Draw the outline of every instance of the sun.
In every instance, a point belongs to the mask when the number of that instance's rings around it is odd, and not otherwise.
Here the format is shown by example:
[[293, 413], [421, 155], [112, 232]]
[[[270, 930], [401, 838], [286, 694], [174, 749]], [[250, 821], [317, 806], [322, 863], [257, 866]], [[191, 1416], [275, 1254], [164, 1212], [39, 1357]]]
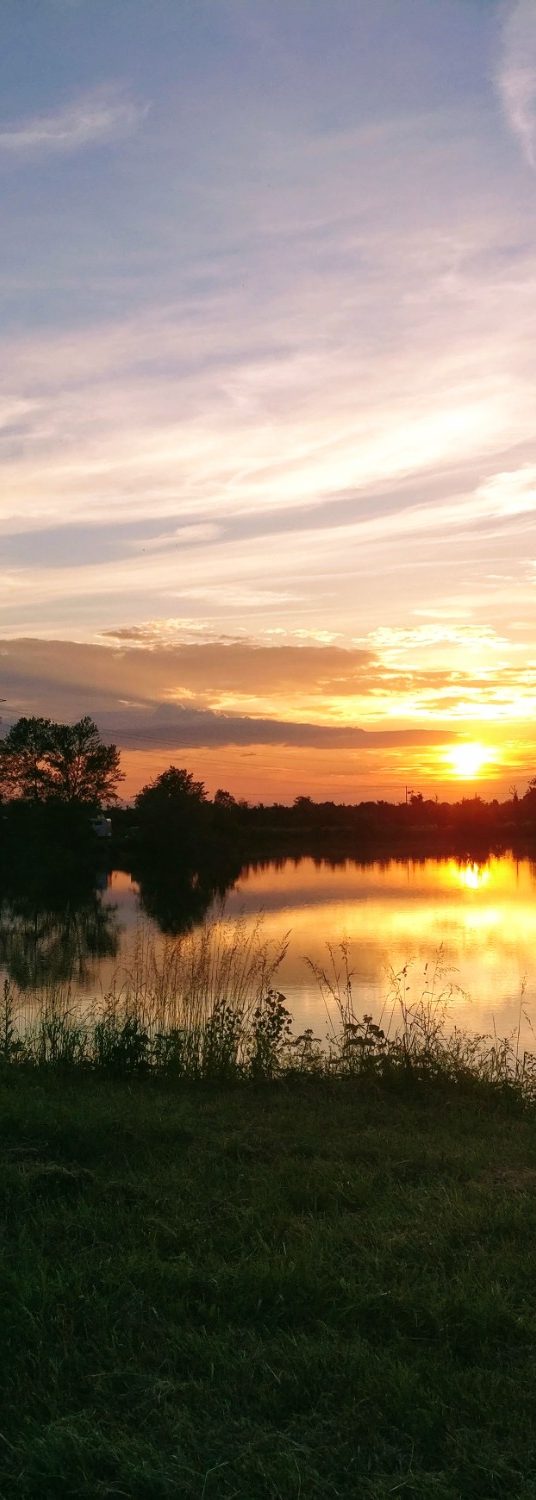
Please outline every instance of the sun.
[[474, 742], [465, 742], [455, 746], [449, 751], [447, 760], [453, 774], [461, 779], [470, 780], [477, 778], [482, 769], [492, 757], [492, 752], [480, 743]]

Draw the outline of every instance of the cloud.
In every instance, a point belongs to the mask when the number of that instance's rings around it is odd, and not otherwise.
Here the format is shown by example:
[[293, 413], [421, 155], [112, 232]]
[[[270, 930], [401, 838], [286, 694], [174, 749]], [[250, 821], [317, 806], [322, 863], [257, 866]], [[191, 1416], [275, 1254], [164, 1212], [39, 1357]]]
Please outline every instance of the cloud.
[[497, 85], [508, 124], [520, 143], [527, 161], [532, 168], [536, 168], [536, 7], [533, 0], [518, 0], [511, 9], [504, 26], [503, 35], [502, 57], [497, 77]]
[[135, 102], [124, 94], [101, 89], [80, 97], [54, 113], [35, 116], [0, 127], [0, 153], [16, 156], [43, 154], [65, 154], [120, 138], [135, 129], [147, 113], [148, 106]]
[[443, 743], [455, 737], [455, 727], [462, 719], [505, 720], [535, 717], [536, 667], [523, 659], [513, 666], [496, 658], [501, 642], [487, 632], [442, 632], [446, 660], [422, 665], [415, 660], [416, 647], [427, 653], [431, 645], [428, 627], [385, 634], [383, 657], [364, 647], [259, 644], [252, 641], [202, 640], [160, 644], [154, 622], [144, 638], [143, 627], [119, 631], [115, 644], [27, 639], [5, 640], [0, 647], [0, 693], [5, 699], [4, 718], [10, 722], [23, 715], [43, 714], [70, 721], [89, 711], [105, 735], [125, 748], [155, 750], [234, 745], [299, 746], [320, 750], [332, 747], [373, 749]]
[[[35, 272], [49, 312], [8, 332], [0, 389], [6, 422], [1, 432], [3, 566], [0, 612], [10, 632], [93, 635], [96, 627], [163, 614], [211, 617], [216, 630], [257, 630], [272, 621], [351, 634], [404, 619], [415, 607], [461, 609], [444, 594], [455, 574], [463, 619], [479, 606], [481, 582], [496, 565], [491, 537], [516, 534], [522, 558], [532, 503], [526, 464], [532, 460], [536, 259], [530, 214], [511, 192], [486, 116], [479, 126], [453, 113], [403, 130], [308, 133], [301, 128], [261, 133], [254, 109], [245, 157], [221, 156], [167, 117], [164, 98], [158, 120], [163, 152], [160, 182], [153, 151], [141, 155], [119, 214], [121, 238], [108, 233], [101, 206], [71, 237], [57, 227], [55, 197]], [[497, 159], [496, 189], [489, 192], [488, 152]], [[22, 532], [34, 542], [10, 544]]]
[[316, 646], [258, 646], [250, 642], [185, 644], [173, 647], [153, 645], [143, 648], [137, 630], [125, 645], [120, 631], [120, 648], [61, 641], [24, 640], [4, 642], [0, 652], [0, 680], [5, 701], [6, 724], [23, 715], [42, 714], [71, 720], [88, 711], [96, 717], [103, 735], [126, 749], [176, 752], [181, 749], [256, 745], [326, 749], [384, 749], [444, 743], [456, 736], [452, 732], [424, 726], [364, 729], [352, 723], [319, 723], [300, 718], [218, 711], [203, 702], [203, 697], [216, 701], [227, 693], [237, 702], [251, 698], [292, 703], [298, 693], [309, 692], [318, 712], [322, 712], [324, 691], [355, 691], [361, 679], [365, 692], [374, 685], [381, 670], [369, 650]]
[[332, 646], [259, 645], [250, 641], [223, 642], [216, 640], [168, 643], [166, 624], [163, 645], [154, 623], [144, 636], [143, 626], [110, 634], [113, 644], [102, 645], [50, 640], [12, 640], [3, 642], [0, 665], [1, 695], [27, 702], [27, 712], [43, 712], [30, 705], [50, 703], [50, 713], [83, 711], [84, 702], [91, 712], [99, 712], [127, 699], [146, 709], [175, 707], [180, 700], [199, 707], [217, 709], [225, 702], [231, 709], [246, 699], [264, 704], [264, 712], [277, 712], [277, 705], [294, 706], [304, 696], [321, 698], [343, 679], [348, 688], [375, 684], [379, 667], [370, 649], [343, 650]]
[[359, 727], [322, 725], [313, 723], [288, 721], [233, 714], [219, 714], [208, 710], [175, 705], [143, 715], [136, 709], [101, 713], [99, 721], [101, 730], [107, 738], [114, 738], [124, 749], [176, 750], [180, 749], [259, 745], [319, 749], [381, 749], [440, 744], [456, 738], [455, 733], [422, 728], [367, 731]]

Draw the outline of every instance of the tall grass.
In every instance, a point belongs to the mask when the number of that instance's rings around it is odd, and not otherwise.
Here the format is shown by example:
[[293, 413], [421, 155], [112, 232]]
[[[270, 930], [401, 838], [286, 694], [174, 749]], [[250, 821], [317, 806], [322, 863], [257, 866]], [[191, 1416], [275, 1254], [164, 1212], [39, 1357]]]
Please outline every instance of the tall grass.
[[23, 994], [7, 981], [4, 985], [0, 1022], [0, 1054], [5, 1063], [72, 1068], [76, 1066], [118, 1072], [161, 1070], [191, 1078], [204, 1077], [273, 1076], [279, 1067], [279, 1054], [291, 1028], [283, 997], [272, 985], [286, 950], [286, 941], [279, 945], [264, 941], [261, 920], [250, 929], [242, 918], [232, 925], [216, 920], [157, 949], [143, 927], [137, 934], [132, 960], [101, 997], [84, 1005], [68, 987], [55, 986]]
[[309, 1029], [296, 1036], [284, 996], [274, 983], [288, 944], [272, 944], [263, 938], [262, 919], [251, 929], [242, 918], [232, 926], [218, 919], [157, 949], [145, 929], [138, 932], [131, 963], [100, 998], [83, 1006], [68, 987], [55, 986], [23, 995], [6, 979], [0, 999], [0, 1065], [71, 1070], [75, 1068], [118, 1074], [164, 1073], [178, 1078], [212, 1080], [264, 1079], [301, 1074], [417, 1082], [438, 1080], [458, 1085], [482, 1084], [513, 1092], [525, 1101], [536, 1100], [536, 1055], [520, 1047], [522, 994], [518, 1026], [510, 1036], [471, 1034], [450, 1024], [452, 999], [459, 990], [440, 950], [416, 989], [410, 964], [391, 972], [380, 1017], [359, 1013], [354, 992], [355, 977], [348, 943], [326, 946], [325, 966], [306, 960], [326, 1009], [328, 1032], [324, 1042]]
[[525, 1101], [536, 1101], [536, 1053], [521, 1047], [521, 1019], [529, 1020], [524, 1011], [524, 986], [521, 992], [517, 1027], [504, 1038], [496, 1034], [472, 1033], [450, 1024], [453, 1000], [463, 993], [455, 980], [453, 971], [445, 962], [442, 948], [425, 966], [421, 982], [415, 991], [413, 966], [408, 962], [398, 971], [391, 969], [384, 1003], [378, 1021], [369, 1014], [359, 1015], [354, 1000], [354, 979], [349, 944], [343, 941], [337, 946], [326, 944], [327, 958], [325, 965], [307, 960], [325, 1004], [329, 1025], [326, 1067], [340, 1074], [357, 1074], [431, 1081], [435, 1079], [458, 1084], [481, 1084], [512, 1092]]

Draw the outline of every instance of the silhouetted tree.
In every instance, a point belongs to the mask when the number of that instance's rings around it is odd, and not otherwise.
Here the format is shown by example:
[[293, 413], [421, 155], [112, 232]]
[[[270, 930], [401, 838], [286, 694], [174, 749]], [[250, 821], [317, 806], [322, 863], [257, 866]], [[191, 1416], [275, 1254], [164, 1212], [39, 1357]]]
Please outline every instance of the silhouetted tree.
[[171, 766], [151, 783], [146, 785], [136, 797], [135, 804], [140, 837], [144, 846], [157, 848], [161, 854], [193, 856], [204, 829], [208, 810], [204, 783], [195, 780], [189, 771]]
[[229, 838], [237, 825], [239, 813], [238, 805], [236, 799], [226, 790], [219, 788], [214, 795], [212, 825], [215, 837], [219, 839]]
[[0, 743], [0, 788], [5, 795], [35, 802], [54, 802], [96, 807], [115, 799], [121, 776], [119, 751], [115, 745], [104, 745], [94, 720], [86, 716], [73, 725], [59, 724], [45, 718], [20, 718]]
[[52, 742], [52, 720], [38, 717], [29, 718], [21, 717], [9, 730], [7, 735], [0, 742], [0, 789], [3, 796], [18, 796], [30, 800], [40, 800], [46, 793], [46, 757]]
[[214, 806], [230, 812], [234, 810], [237, 806], [237, 802], [233, 795], [226, 790], [219, 788], [214, 795]]
[[125, 778], [120, 769], [120, 756], [116, 745], [105, 745], [101, 739], [97, 726], [88, 715], [72, 725], [54, 724], [51, 746], [47, 756], [47, 766], [50, 778], [50, 795], [66, 803], [78, 802], [83, 804], [99, 805], [116, 799], [118, 783]]

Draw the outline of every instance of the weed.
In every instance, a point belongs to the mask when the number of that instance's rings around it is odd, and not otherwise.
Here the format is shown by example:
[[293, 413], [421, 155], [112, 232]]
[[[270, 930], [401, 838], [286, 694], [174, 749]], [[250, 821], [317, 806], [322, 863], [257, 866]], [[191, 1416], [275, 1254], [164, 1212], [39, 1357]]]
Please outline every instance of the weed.
[[285, 997], [273, 982], [285, 950], [263, 942], [261, 922], [251, 934], [240, 920], [232, 930], [218, 921], [165, 945], [160, 956], [141, 933], [132, 965], [100, 1000], [81, 1008], [61, 986], [26, 997], [26, 1008], [14, 987], [6, 980], [0, 1014], [0, 1057], [4, 1065], [67, 1070], [78, 1068], [111, 1074], [164, 1073], [178, 1078], [215, 1081], [266, 1080], [298, 1073], [327, 1077], [372, 1077], [412, 1085], [437, 1081], [504, 1090], [523, 1104], [536, 1099], [536, 1055], [521, 1049], [519, 1025], [511, 1037], [471, 1035], [451, 1025], [451, 1001], [458, 991], [451, 971], [444, 966], [442, 952], [425, 968], [421, 987], [416, 989], [410, 964], [391, 974], [380, 1017], [359, 1013], [354, 992], [355, 979], [348, 943], [328, 947], [325, 967], [308, 962], [330, 1018], [326, 1046], [309, 1029], [295, 1036]]

